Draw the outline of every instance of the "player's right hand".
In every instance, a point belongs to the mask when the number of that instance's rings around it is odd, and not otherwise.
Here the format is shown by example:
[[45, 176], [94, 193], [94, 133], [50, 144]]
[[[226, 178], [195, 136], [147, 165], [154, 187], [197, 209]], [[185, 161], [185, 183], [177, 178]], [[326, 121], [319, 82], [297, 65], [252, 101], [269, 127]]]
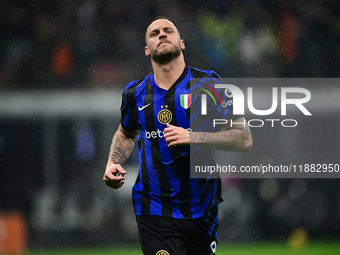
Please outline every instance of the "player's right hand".
[[127, 172], [122, 168], [120, 164], [108, 164], [105, 171], [103, 179], [104, 183], [109, 187], [114, 188], [112, 189], [117, 189], [123, 186], [125, 178], [124, 176]]

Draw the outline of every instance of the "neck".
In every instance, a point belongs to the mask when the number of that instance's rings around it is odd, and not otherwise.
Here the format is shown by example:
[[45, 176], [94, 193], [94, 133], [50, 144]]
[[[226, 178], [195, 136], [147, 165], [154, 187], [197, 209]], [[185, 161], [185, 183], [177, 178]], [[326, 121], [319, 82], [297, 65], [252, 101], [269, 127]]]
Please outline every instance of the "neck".
[[161, 88], [168, 90], [176, 81], [180, 76], [185, 68], [185, 64], [183, 54], [180, 55], [180, 56], [168, 63], [163, 65], [158, 64], [152, 60], [151, 60], [154, 73], [154, 79], [156, 84]]

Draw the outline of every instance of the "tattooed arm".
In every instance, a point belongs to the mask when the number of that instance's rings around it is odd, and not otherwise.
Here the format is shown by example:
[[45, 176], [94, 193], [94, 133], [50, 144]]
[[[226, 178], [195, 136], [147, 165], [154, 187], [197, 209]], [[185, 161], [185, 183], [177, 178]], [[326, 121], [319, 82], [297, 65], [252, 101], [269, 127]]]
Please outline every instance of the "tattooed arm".
[[[248, 125], [246, 120], [242, 117], [233, 121], [233, 126], [231, 127], [229, 123], [225, 126], [226, 130], [221, 131], [217, 132], [195, 132], [191, 133], [190, 139], [191, 143], [201, 144], [201, 145], [210, 147], [218, 150], [229, 151], [236, 151], [247, 152], [251, 149], [253, 142], [252, 136]], [[238, 122], [240, 124], [234, 124]]]
[[[251, 149], [253, 142], [252, 136], [248, 125], [245, 119], [243, 117], [233, 121], [233, 124], [232, 128], [229, 124], [225, 126], [226, 130], [221, 131], [217, 132], [190, 132], [182, 128], [174, 126], [168, 124], [164, 131], [164, 136], [169, 147], [177, 145], [182, 145], [197, 144], [219, 150], [228, 151], [236, 151], [247, 152]], [[241, 124], [234, 124], [239, 123]]]
[[107, 164], [103, 179], [105, 184], [110, 187], [116, 189], [120, 188], [124, 183], [125, 177], [123, 176], [127, 173], [121, 166], [126, 160], [130, 155], [134, 147], [134, 145], [138, 135], [138, 131], [136, 132], [128, 132], [121, 127], [123, 126], [120, 125], [112, 140]]

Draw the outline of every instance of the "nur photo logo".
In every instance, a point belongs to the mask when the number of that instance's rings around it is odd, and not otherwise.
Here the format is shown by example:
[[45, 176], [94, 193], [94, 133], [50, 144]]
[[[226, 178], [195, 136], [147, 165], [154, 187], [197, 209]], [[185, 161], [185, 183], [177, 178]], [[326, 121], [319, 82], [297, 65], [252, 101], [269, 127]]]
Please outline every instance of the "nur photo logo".
[[[219, 105], [223, 108], [233, 105], [231, 109], [234, 115], [240, 115], [244, 116], [246, 108], [251, 114], [258, 116], [266, 116], [266, 119], [249, 119], [247, 122], [250, 127], [262, 127], [268, 122], [273, 128], [278, 121], [282, 127], [294, 127], [298, 125], [298, 121], [294, 119], [269, 118], [277, 111], [279, 104], [281, 109], [280, 114], [282, 116], [287, 116], [287, 106], [296, 107], [304, 116], [312, 116], [311, 112], [306, 108], [305, 104], [311, 100], [311, 94], [308, 89], [299, 87], [285, 87], [277, 88], [279, 87], [265, 88], [271, 96], [270, 98], [262, 98], [257, 100], [271, 101], [271, 107], [264, 109], [258, 109], [254, 106], [257, 102], [254, 98], [254, 92], [258, 88], [246, 87], [247, 97], [239, 86], [231, 84], [219, 84], [209, 85], [198, 82], [209, 88], [210, 91], [205, 87], [200, 88], [204, 93], [201, 94], [201, 110], [200, 114], [203, 116], [209, 115], [208, 98], [210, 98], [214, 102], [215, 106]], [[234, 122], [230, 119], [220, 118], [213, 118], [212, 123], [213, 127], [220, 125], [224, 125], [228, 123], [232, 126], [236, 124], [241, 125], [246, 123]], [[224, 94], [224, 101], [221, 100], [221, 89]]]

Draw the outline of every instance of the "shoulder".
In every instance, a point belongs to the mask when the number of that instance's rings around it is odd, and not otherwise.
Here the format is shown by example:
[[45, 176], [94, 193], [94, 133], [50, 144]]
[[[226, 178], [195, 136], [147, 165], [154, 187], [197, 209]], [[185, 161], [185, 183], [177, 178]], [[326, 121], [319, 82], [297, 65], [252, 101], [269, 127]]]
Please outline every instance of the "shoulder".
[[143, 90], [152, 74], [149, 75], [139, 80], [135, 80], [128, 83], [125, 88], [123, 92], [123, 96], [130, 99], [134, 98], [139, 92]]
[[151, 76], [153, 74], [149, 74], [151, 75], [146, 76], [143, 78], [139, 80], [135, 80], [128, 83], [125, 88], [124, 91], [126, 93], [132, 90], [134, 90], [138, 88], [139, 87], [145, 86], [146, 84], [146, 83]]
[[209, 70], [201, 70], [197, 68], [193, 67], [190, 66], [189, 68], [190, 72], [194, 79], [195, 78], [215, 78], [220, 80], [221, 78], [215, 71]]

